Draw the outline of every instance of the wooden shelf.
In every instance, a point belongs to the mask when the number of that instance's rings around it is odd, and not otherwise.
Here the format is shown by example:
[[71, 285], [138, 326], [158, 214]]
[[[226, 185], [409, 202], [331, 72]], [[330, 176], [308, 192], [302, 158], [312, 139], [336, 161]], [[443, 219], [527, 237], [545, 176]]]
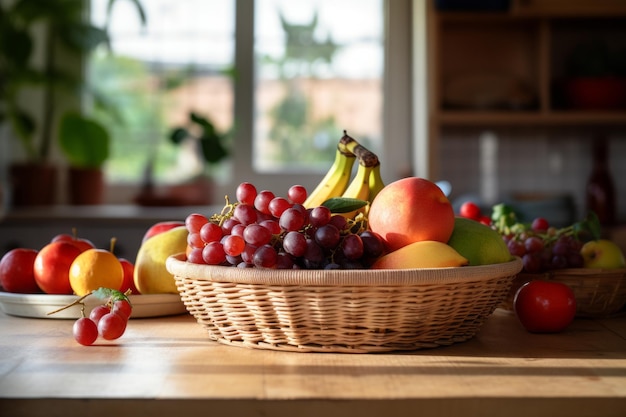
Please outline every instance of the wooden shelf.
[[611, 52], [626, 50], [626, 3], [613, 0], [601, 0], [594, 2], [555, 0], [512, 0], [510, 10], [501, 12], [438, 11], [431, 0], [427, 9], [429, 110], [428, 144], [429, 152], [427, 173], [432, 179], [439, 176], [441, 129], [452, 127], [544, 127], [554, 129], [576, 127], [619, 129], [626, 127], [626, 109], [590, 111], [575, 109], [565, 87], [570, 76], [569, 59], [573, 50], [583, 42], [601, 38]]
[[616, 111], [589, 112], [585, 111], [553, 111], [549, 112], [529, 111], [525, 112], [499, 111], [459, 111], [445, 110], [440, 112], [431, 119], [432, 123], [443, 126], [480, 126], [484, 125], [513, 126], [529, 125], [538, 126], [589, 126], [606, 125], [626, 127], [626, 112]]

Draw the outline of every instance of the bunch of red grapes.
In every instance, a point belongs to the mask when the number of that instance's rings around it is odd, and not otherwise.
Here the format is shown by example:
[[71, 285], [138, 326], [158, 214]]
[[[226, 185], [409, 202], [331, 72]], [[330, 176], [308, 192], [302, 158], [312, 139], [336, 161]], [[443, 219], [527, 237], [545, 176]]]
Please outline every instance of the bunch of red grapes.
[[535, 218], [531, 224], [530, 228], [517, 225], [520, 227], [512, 227], [510, 233], [503, 235], [505, 241], [511, 254], [522, 258], [523, 264], [523, 272], [530, 273], [538, 273], [556, 269], [573, 268], [579, 268], [583, 266], [584, 260], [580, 252], [583, 242], [573, 235], [570, 228], [559, 229], [550, 226], [544, 218]]
[[91, 311], [89, 317], [81, 317], [73, 324], [73, 334], [76, 341], [80, 344], [86, 346], [92, 345], [96, 341], [99, 336], [106, 340], [114, 340], [120, 338], [125, 332], [127, 324], [132, 312], [132, 307], [127, 299], [117, 299], [95, 307]]
[[306, 188], [300, 185], [290, 186], [286, 197], [277, 196], [270, 190], [258, 191], [253, 184], [244, 181], [236, 189], [237, 202], [225, 206], [223, 211], [208, 218], [200, 213], [189, 214], [185, 221], [189, 233], [188, 240], [189, 249], [187, 258], [189, 262], [200, 264], [283, 269], [353, 269], [366, 268], [385, 252], [382, 237], [366, 229], [366, 220], [357, 221], [332, 212], [329, 208], [322, 206], [306, 209], [303, 204], [307, 197]]

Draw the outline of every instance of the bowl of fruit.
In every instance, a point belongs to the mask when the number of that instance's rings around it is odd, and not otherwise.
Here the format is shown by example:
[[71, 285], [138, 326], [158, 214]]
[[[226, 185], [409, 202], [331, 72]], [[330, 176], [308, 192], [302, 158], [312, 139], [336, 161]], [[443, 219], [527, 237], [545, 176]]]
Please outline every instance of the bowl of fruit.
[[622, 250], [616, 243], [601, 237], [601, 227], [595, 213], [589, 213], [585, 219], [562, 228], [552, 227], [544, 218], [538, 217], [529, 223], [520, 222], [517, 215], [510, 206], [500, 204], [493, 207], [492, 227], [502, 235], [511, 254], [522, 259], [523, 269], [514, 280], [508, 297], [503, 307], [510, 310], [514, 310], [514, 298], [519, 288], [528, 282], [536, 280], [559, 282], [570, 287], [575, 296], [577, 317], [608, 317], [617, 313], [626, 305], [626, 263]]
[[[459, 222], [448, 200], [436, 184], [422, 178], [408, 177], [383, 186], [377, 158], [346, 134], [339, 143], [336, 161], [318, 187], [309, 194], [303, 186], [293, 185], [283, 197], [245, 182], [237, 186], [233, 203], [228, 198], [221, 213], [190, 213], [184, 221], [188, 230], [188, 244], [185, 252], [170, 256], [166, 263], [186, 307], [213, 340], [229, 345], [302, 352], [340, 352], [361, 353], [419, 349], [449, 345], [470, 339], [477, 333], [486, 319], [507, 296], [513, 279], [522, 267], [521, 259], [510, 255], [502, 239], [494, 230], [477, 222], [470, 224]], [[496, 250], [475, 254], [474, 236], [480, 236]], [[359, 162], [354, 179], [349, 181], [352, 163]]]

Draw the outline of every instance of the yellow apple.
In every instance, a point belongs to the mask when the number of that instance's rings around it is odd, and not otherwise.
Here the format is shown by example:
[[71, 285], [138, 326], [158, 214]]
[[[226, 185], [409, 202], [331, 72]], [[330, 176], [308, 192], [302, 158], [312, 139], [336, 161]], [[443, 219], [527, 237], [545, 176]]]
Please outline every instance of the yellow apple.
[[590, 241], [584, 244], [580, 252], [584, 260], [584, 268], [590, 268], [615, 269], [626, 267], [626, 261], [623, 253], [619, 246], [610, 240], [604, 239], [600, 239], [598, 240]]
[[179, 226], [155, 235], [143, 242], [138, 252], [135, 263], [134, 278], [134, 282], [136, 287], [141, 294], [174, 293], [178, 293], [173, 275], [166, 270], [165, 262], [168, 257], [175, 254], [181, 253], [186, 251], [188, 230], [185, 226]]

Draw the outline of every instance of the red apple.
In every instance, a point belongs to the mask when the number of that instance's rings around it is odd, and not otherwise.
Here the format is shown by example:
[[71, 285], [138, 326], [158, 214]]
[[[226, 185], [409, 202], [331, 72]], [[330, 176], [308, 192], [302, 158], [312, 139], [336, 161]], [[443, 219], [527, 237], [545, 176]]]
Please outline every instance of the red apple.
[[66, 234], [60, 234], [53, 237], [51, 241], [52, 242], [65, 241], [73, 244], [76, 246], [83, 252], [86, 250], [95, 248], [95, 245], [89, 240], [84, 238], [80, 238], [74, 235]]
[[171, 220], [173, 221], [165, 221], [156, 223], [147, 230], [142, 239], [142, 243], [151, 237], [160, 233], [162, 233], [176, 227], [183, 226], [186, 224], [182, 221]]
[[5, 291], [15, 293], [37, 293], [41, 291], [36, 282], [34, 276], [33, 268], [35, 259], [38, 253], [37, 250], [25, 248], [18, 248], [10, 251], [5, 254], [0, 261], [0, 283]]
[[41, 249], [37, 255], [34, 262], [34, 277], [40, 289], [48, 294], [72, 294], [73, 292], [70, 284], [69, 275], [69, 271], [72, 263], [77, 256], [82, 252], [77, 246], [70, 242], [64, 241], [56, 241], [48, 244]]
[[122, 285], [120, 289], [121, 292], [125, 292], [130, 289], [131, 291], [131, 295], [136, 295], [141, 294], [136, 287], [134, 281], [134, 264], [127, 259], [123, 258], [119, 258], [120, 264], [122, 265], [124, 274], [124, 279]]

